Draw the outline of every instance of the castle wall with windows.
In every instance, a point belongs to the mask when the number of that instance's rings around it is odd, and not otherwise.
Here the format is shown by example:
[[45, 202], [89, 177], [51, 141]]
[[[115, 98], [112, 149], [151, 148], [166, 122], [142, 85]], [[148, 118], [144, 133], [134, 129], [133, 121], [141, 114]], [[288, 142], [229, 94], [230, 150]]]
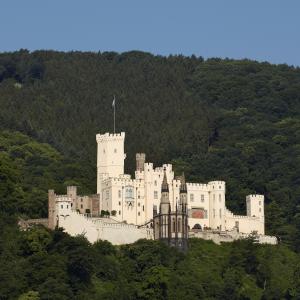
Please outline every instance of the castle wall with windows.
[[[98, 171], [97, 190], [100, 195], [100, 209], [109, 211], [112, 217], [121, 222], [126, 222], [130, 224], [142, 225], [150, 221], [153, 217], [153, 207], [158, 207], [161, 199], [161, 186], [165, 168], [169, 186], [169, 194], [171, 209], [174, 211], [179, 200], [179, 195], [180, 181], [175, 178], [171, 164], [165, 164], [161, 167], [154, 168], [153, 163], [146, 162], [146, 156], [142, 153], [137, 153], [137, 166], [134, 179], [129, 175], [124, 174], [124, 160], [126, 156], [124, 150], [125, 132], [119, 134], [111, 134], [97, 135], [98, 152], [97, 157], [98, 161], [97, 165]], [[247, 196], [247, 215], [243, 216], [237, 216], [230, 212], [226, 207], [225, 199], [226, 191], [226, 185], [224, 181], [213, 181], [206, 183], [187, 183], [188, 211], [190, 228], [196, 227], [216, 229], [222, 231], [231, 230], [235, 228], [242, 232], [249, 233], [254, 230], [264, 235], [264, 199], [263, 195], [251, 195]]]

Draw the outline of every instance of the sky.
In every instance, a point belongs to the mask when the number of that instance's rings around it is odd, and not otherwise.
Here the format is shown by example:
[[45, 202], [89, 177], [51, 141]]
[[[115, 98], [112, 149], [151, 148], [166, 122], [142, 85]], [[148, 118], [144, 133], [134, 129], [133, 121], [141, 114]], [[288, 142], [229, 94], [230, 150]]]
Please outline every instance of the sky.
[[0, 0], [0, 52], [15, 51], [23, 48], [31, 51], [43, 49], [49, 49], [63, 51], [112, 51], [121, 52], [135, 50], [139, 50], [161, 55], [177, 54], [202, 56], [206, 58], [213, 57], [246, 58], [279, 64], [284, 63], [291, 65], [300, 66], [300, 0], [153, 0], [25, 0]]

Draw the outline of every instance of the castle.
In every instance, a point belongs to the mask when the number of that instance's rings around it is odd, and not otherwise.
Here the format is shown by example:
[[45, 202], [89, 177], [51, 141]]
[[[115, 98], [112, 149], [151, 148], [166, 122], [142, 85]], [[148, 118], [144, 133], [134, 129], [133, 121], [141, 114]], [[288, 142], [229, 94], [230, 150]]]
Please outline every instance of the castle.
[[[53, 190], [49, 190], [48, 225], [51, 229], [57, 226], [64, 227], [66, 231], [73, 235], [83, 233], [92, 243], [98, 239], [106, 239], [115, 244], [129, 243], [141, 238], [156, 238], [155, 228], [155, 219], [159, 207], [163, 210], [164, 193], [163, 184], [168, 185], [168, 200], [169, 212], [176, 212], [182, 204], [183, 195], [180, 191], [182, 178], [175, 177], [171, 164], [165, 164], [161, 167], [154, 168], [152, 163], [146, 162], [146, 156], [143, 152], [136, 154], [136, 169], [134, 178], [124, 172], [124, 163], [126, 156], [124, 150], [125, 132], [117, 134], [96, 134], [97, 148], [97, 194], [89, 196], [79, 196], [75, 187], [67, 187], [67, 195], [56, 195]], [[264, 195], [250, 195], [246, 196], [247, 215], [235, 215], [226, 208], [225, 199], [226, 187], [224, 181], [211, 181], [207, 183], [188, 183], [184, 182], [185, 211], [187, 216], [189, 232], [204, 232], [210, 230], [214, 232], [223, 233], [234, 231], [245, 237], [253, 232], [265, 238]], [[107, 213], [110, 217], [103, 218], [103, 212]]]

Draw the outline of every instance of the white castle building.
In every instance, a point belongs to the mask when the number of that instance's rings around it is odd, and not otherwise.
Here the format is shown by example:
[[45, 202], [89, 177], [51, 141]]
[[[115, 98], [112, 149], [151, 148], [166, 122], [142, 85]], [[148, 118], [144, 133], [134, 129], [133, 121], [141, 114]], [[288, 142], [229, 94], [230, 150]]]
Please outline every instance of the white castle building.
[[[161, 188], [165, 169], [169, 188], [169, 195], [171, 210], [174, 210], [179, 201], [180, 181], [174, 174], [171, 164], [165, 164], [161, 167], [154, 168], [153, 163], [147, 163], [145, 153], [136, 153], [136, 169], [134, 178], [124, 172], [124, 163], [126, 156], [124, 150], [125, 132], [117, 134], [96, 134], [97, 148], [97, 195], [87, 196], [77, 196], [76, 187], [68, 187], [67, 195], [61, 196], [55, 195], [53, 190], [49, 190], [49, 227], [53, 228], [57, 225], [65, 228], [67, 232], [74, 234], [85, 233], [91, 242], [100, 239], [107, 239], [115, 244], [129, 243], [139, 238], [152, 238], [151, 228], [153, 216], [153, 211], [159, 207], [161, 196]], [[226, 189], [225, 182], [216, 180], [205, 183], [187, 183], [187, 194], [188, 222], [190, 230], [229, 232], [234, 231], [244, 235], [255, 233], [261, 236], [265, 234], [264, 195], [250, 195], [246, 196], [247, 215], [236, 215], [227, 209], [225, 201]], [[99, 218], [102, 210], [110, 214], [110, 218]], [[88, 214], [90, 218], [85, 217], [84, 214]]]
[[[125, 132], [120, 134], [98, 134], [96, 138], [98, 146], [97, 157], [97, 192], [100, 196], [101, 209], [106, 210], [113, 214], [115, 219], [120, 222], [126, 221], [129, 224], [142, 225], [150, 221], [153, 217], [153, 206], [158, 207], [161, 199], [161, 186], [165, 168], [169, 186], [171, 209], [174, 210], [179, 198], [180, 180], [175, 178], [171, 164], [164, 164], [162, 167], [154, 168], [152, 163], [145, 163], [145, 154], [136, 154], [137, 166], [134, 178], [124, 173], [124, 161], [126, 157], [124, 150]], [[188, 204], [189, 216], [189, 225], [191, 229], [198, 223], [202, 228], [206, 227], [221, 230], [232, 230], [235, 226], [240, 232], [247, 233], [254, 231], [260, 234], [264, 234], [264, 195], [250, 195], [246, 197], [247, 209], [247, 216], [235, 215], [226, 208], [225, 201], [226, 187], [224, 181], [211, 181], [206, 184], [198, 183], [187, 183]]]

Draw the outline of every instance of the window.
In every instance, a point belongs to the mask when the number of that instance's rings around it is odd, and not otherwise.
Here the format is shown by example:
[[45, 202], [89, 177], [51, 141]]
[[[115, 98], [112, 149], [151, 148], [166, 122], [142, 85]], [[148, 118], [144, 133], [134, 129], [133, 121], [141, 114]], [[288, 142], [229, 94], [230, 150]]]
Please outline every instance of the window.
[[221, 219], [222, 215], [222, 209], [219, 209], [219, 216]]
[[105, 197], [106, 200], [109, 199], [109, 190], [106, 190]]
[[121, 206], [121, 201], [119, 201], [119, 206]]
[[155, 179], [154, 184], [154, 186], [157, 186], [157, 181]]
[[215, 203], [215, 193], [213, 196], [213, 200]]
[[221, 186], [219, 186], [219, 189], [221, 189]]
[[261, 208], [259, 208], [259, 212], [261, 212]]
[[83, 202], [83, 198], [81, 198], [81, 202]]
[[103, 150], [104, 155], [105, 154], [105, 150]]
[[178, 219], [178, 230], [176, 231], [180, 232], [181, 230], [181, 219]]
[[121, 211], [119, 209], [119, 215], [121, 215]]
[[63, 205], [61, 205], [61, 209], [63, 209]]
[[190, 201], [193, 202], [194, 200], [194, 194], [190, 194]]
[[68, 209], [68, 204], [66, 208]]
[[117, 149], [114, 149], [114, 153], [117, 153]]
[[121, 190], [118, 190], [118, 197], [121, 198]]
[[140, 212], [138, 212], [138, 216], [140, 216]]
[[83, 206], [81, 203], [81, 208], [82, 210]]
[[154, 199], [158, 199], [158, 191], [154, 191]]
[[213, 218], [215, 218], [215, 209], [213, 209]]
[[219, 194], [219, 202], [221, 202], [221, 194]]
[[142, 207], [142, 208], [144, 212], [144, 204]]
[[138, 202], [138, 207], [140, 207], [140, 202]]
[[204, 196], [205, 195], [201, 194], [201, 201], [203, 204], [204, 200]]
[[259, 201], [259, 205], [261, 205], [261, 201]]
[[140, 191], [138, 191], [138, 199], [140, 199]]
[[127, 186], [125, 190], [125, 198], [128, 199], [133, 199], [134, 197], [134, 188], [131, 186]]

